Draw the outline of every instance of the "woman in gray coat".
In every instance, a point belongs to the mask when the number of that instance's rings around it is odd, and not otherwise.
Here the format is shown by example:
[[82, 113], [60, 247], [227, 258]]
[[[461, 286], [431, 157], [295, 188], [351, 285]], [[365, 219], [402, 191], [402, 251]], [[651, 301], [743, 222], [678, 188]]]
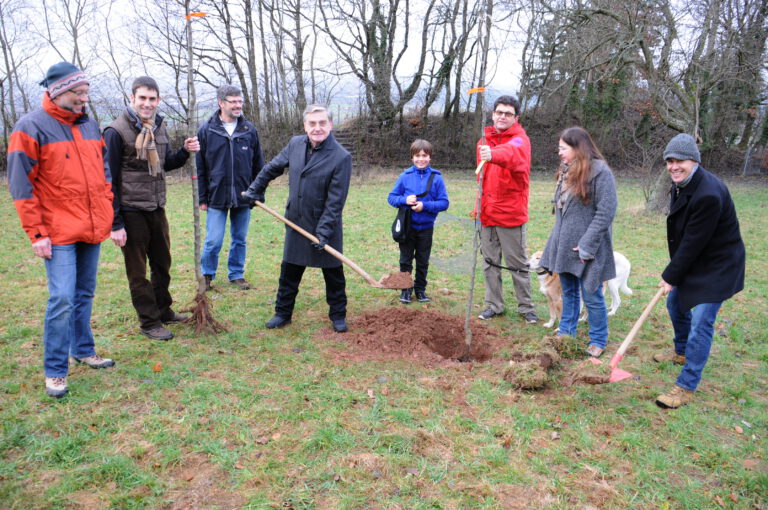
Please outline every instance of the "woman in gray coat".
[[587, 308], [590, 340], [585, 353], [598, 358], [606, 348], [608, 335], [607, 314], [602, 283], [616, 276], [612, 242], [612, 223], [617, 207], [617, 195], [613, 174], [587, 131], [579, 127], [565, 129], [559, 140], [559, 153], [562, 163], [558, 171], [554, 202], [555, 224], [547, 242], [541, 261], [541, 266], [560, 275], [563, 298], [563, 308], [558, 334], [576, 336], [580, 306], [580, 293]]

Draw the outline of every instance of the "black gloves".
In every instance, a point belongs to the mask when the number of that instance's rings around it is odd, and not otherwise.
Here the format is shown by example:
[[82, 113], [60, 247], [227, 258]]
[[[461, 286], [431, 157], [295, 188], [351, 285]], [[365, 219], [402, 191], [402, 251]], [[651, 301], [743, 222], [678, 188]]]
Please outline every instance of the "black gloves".
[[248, 188], [248, 190], [242, 192], [241, 195], [245, 198], [250, 199], [250, 207], [253, 208], [256, 201], [263, 203], [265, 203], [265, 193], [263, 192], [259, 193], [252, 189], [253, 188]]
[[324, 238], [320, 237], [318, 237], [318, 241], [319, 242], [315, 243], [314, 242], [310, 243], [313, 247], [319, 251], [325, 251], [324, 249], [327, 242]]

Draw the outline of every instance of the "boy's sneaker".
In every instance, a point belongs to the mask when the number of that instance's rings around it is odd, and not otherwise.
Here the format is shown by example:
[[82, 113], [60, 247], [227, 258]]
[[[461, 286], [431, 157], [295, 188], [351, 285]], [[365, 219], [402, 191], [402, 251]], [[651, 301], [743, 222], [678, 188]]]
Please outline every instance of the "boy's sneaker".
[[424, 291], [415, 291], [416, 299], [420, 302], [431, 302], [431, 300], [426, 294]]
[[399, 301], [402, 303], [406, 304], [410, 304], [412, 301], [412, 290], [410, 289], [403, 289], [400, 296]]
[[490, 307], [488, 307], [482, 312], [478, 315], [478, 318], [482, 320], [489, 320], [494, 317], [502, 314], [494, 312]]
[[675, 385], [670, 391], [657, 397], [656, 404], [660, 407], [670, 409], [676, 409], [692, 401], [694, 397], [694, 392]]
[[93, 355], [88, 357], [82, 358], [73, 358], [76, 362], [85, 364], [90, 367], [94, 369], [98, 369], [110, 367], [115, 365], [114, 360], [108, 358], [104, 358], [98, 355]]
[[678, 354], [674, 351], [668, 351], [658, 352], [653, 355], [653, 360], [657, 362], [671, 362], [676, 364], [683, 365], [686, 363], [685, 355]]
[[533, 324], [537, 323], [539, 319], [535, 312], [530, 312], [522, 313], [520, 314], [528, 324]]
[[55, 398], [60, 398], [66, 395], [68, 391], [68, 389], [66, 377], [45, 377], [45, 385], [48, 396]]

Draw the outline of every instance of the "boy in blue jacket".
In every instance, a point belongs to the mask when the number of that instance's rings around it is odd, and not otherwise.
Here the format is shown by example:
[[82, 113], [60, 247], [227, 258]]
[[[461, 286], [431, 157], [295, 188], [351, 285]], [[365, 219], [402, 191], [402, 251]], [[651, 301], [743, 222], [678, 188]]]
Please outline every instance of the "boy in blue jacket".
[[432, 150], [432, 143], [418, 138], [412, 144], [409, 151], [414, 165], [402, 172], [388, 198], [389, 204], [396, 208], [410, 207], [412, 211], [410, 226], [405, 241], [399, 243], [400, 253], [400, 271], [411, 273], [413, 268], [413, 260], [416, 259], [416, 272], [413, 289], [402, 289], [399, 301], [405, 304], [411, 303], [413, 292], [418, 302], [428, 302], [432, 300], [426, 295], [427, 275], [435, 220], [439, 212], [447, 210], [449, 206], [447, 191], [441, 173], [430, 166]]

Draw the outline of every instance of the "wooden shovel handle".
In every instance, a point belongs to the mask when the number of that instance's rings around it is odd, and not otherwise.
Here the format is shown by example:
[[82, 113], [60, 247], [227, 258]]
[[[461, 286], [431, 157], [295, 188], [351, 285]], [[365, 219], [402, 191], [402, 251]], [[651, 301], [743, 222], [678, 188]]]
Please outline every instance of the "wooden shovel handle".
[[[622, 343], [614, 356], [617, 364], [635, 337], [645, 321], [657, 303], [664, 293], [664, 288], [660, 288], [643, 311], [638, 319]], [[614, 366], [612, 360], [610, 365]]]
[[[371, 285], [378, 288], [383, 288], [382, 284], [375, 280], [366, 272], [351, 260], [329, 245], [325, 243], [324, 250], [337, 259], [346, 264], [357, 273]], [[315, 236], [296, 224], [286, 218], [271, 208], [259, 201], [255, 201], [255, 205], [261, 208], [287, 225], [295, 230], [314, 243], [319, 243], [319, 239]]]

